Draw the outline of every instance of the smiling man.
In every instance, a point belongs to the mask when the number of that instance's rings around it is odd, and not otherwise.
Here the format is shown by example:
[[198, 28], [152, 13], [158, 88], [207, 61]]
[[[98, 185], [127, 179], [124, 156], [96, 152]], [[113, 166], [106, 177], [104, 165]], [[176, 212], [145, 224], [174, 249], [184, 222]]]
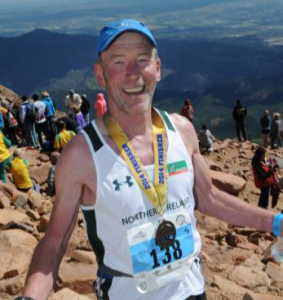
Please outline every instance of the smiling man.
[[109, 110], [103, 117], [92, 122], [66, 146], [57, 164], [55, 177], [56, 187], [56, 199], [45, 237], [39, 243], [34, 253], [23, 294], [19, 299], [46, 299], [56, 279], [60, 263], [76, 222], [79, 209], [83, 212], [88, 236], [97, 258], [98, 270], [95, 290], [98, 299], [163, 300], [206, 300], [204, 282], [201, 272], [199, 255], [201, 247], [201, 239], [196, 227], [194, 212], [197, 202], [200, 211], [230, 223], [252, 227], [264, 231], [273, 231], [277, 235], [281, 235], [281, 222], [282, 216], [250, 205], [215, 188], [212, 184], [208, 168], [199, 152], [198, 141], [194, 128], [190, 122], [177, 114], [169, 115], [163, 111], [152, 108], [152, 99], [157, 82], [160, 81], [161, 63], [157, 51], [157, 44], [151, 33], [145, 25], [135, 20], [121, 20], [108, 25], [101, 32], [97, 49], [98, 61], [95, 65], [95, 75], [100, 86], [106, 90]]

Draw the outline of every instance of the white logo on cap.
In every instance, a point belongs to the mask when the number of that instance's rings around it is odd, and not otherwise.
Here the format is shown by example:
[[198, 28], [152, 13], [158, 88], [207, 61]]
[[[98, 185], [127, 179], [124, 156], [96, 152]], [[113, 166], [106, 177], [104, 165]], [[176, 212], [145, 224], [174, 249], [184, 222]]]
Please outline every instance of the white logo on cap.
[[129, 26], [129, 23], [127, 22], [121, 22], [120, 26], [122, 27], [127, 26]]

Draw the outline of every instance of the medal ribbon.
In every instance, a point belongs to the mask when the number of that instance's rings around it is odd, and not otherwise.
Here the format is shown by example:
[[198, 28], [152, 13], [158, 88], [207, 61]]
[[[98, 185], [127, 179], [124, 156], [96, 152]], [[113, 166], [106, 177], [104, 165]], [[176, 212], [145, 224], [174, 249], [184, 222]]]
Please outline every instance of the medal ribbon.
[[167, 179], [168, 181], [167, 160], [167, 148], [168, 144], [165, 126], [161, 118], [158, 113], [154, 112], [153, 125], [153, 138], [154, 160], [154, 172], [155, 186], [151, 181], [148, 174], [144, 168], [134, 148], [131, 144], [123, 130], [118, 123], [109, 113], [104, 115], [104, 122], [107, 129], [131, 171], [139, 186], [148, 197], [161, 216], [164, 214], [166, 208], [168, 195], [168, 186]]

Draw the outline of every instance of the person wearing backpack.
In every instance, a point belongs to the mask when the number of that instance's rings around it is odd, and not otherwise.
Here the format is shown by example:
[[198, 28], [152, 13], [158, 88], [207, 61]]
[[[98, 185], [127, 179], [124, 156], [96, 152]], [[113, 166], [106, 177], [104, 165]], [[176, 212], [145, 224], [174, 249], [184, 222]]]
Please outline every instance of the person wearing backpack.
[[46, 139], [46, 140], [50, 140], [50, 137], [48, 129], [47, 120], [45, 115], [46, 109], [46, 104], [42, 101], [40, 101], [39, 96], [40, 95], [34, 94], [32, 97], [35, 102], [34, 101], [35, 111], [35, 129], [37, 133], [38, 137], [39, 145], [40, 143], [41, 148], [43, 148], [43, 144], [42, 133], [45, 135]]
[[12, 145], [18, 145], [19, 141], [18, 143], [17, 132], [18, 122], [15, 117], [15, 115], [13, 109], [11, 105], [9, 105], [5, 107], [7, 109], [7, 113], [4, 116], [4, 121], [5, 125], [4, 134], [9, 138], [12, 143]]
[[83, 115], [86, 125], [89, 124], [89, 119], [90, 103], [88, 99], [87, 100], [87, 95], [85, 94], [84, 93], [81, 97], [82, 100], [81, 111]]
[[259, 207], [266, 209], [268, 208], [269, 200], [269, 195], [273, 196], [272, 197], [272, 207], [276, 206], [279, 194], [277, 193], [279, 192], [278, 181], [276, 175], [276, 170], [278, 166], [274, 160], [270, 158], [266, 160], [265, 154], [266, 156], [266, 148], [258, 147], [255, 152], [251, 163], [255, 186], [260, 189], [260, 195], [258, 203]]
[[55, 135], [55, 131], [53, 127], [52, 120], [54, 118], [55, 112], [55, 108], [52, 100], [48, 92], [44, 91], [41, 93], [42, 101], [43, 102], [44, 102], [46, 106], [45, 115], [47, 123], [48, 133], [50, 137], [52, 140], [53, 142]]
[[29, 102], [28, 97], [24, 94], [21, 98], [23, 102], [22, 103], [20, 110], [20, 118], [23, 125], [25, 136], [26, 142], [29, 149], [33, 149], [37, 148], [37, 138], [35, 130], [35, 108], [33, 104]]
[[246, 120], [247, 111], [246, 107], [242, 105], [241, 100], [237, 99], [236, 101], [236, 105], [233, 110], [233, 117], [235, 121], [235, 124], [237, 136], [239, 141], [241, 142], [242, 140], [241, 135], [243, 136], [243, 140], [246, 141], [247, 139], [246, 127], [246, 123], [245, 118]]
[[265, 109], [263, 117], [260, 120], [261, 130], [263, 138], [263, 144], [264, 148], [268, 148], [269, 142], [269, 136], [271, 128], [271, 119], [269, 114], [269, 110], [267, 109]]

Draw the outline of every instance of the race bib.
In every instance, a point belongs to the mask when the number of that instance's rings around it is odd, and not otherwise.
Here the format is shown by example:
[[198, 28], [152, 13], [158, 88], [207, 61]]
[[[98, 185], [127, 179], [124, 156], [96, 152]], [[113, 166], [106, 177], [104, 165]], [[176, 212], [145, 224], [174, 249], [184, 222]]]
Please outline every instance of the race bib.
[[191, 221], [188, 211], [184, 209], [169, 215], [165, 217], [165, 219], [172, 222], [176, 228], [176, 239], [172, 245], [163, 249], [156, 245], [156, 229], [162, 221], [162, 219], [152, 223], [147, 223], [129, 230], [127, 236], [132, 260], [133, 270], [133, 276], [136, 280], [138, 290], [143, 293], [154, 290], [174, 281], [179, 281], [183, 280], [188, 270], [194, 259], [194, 242]]

